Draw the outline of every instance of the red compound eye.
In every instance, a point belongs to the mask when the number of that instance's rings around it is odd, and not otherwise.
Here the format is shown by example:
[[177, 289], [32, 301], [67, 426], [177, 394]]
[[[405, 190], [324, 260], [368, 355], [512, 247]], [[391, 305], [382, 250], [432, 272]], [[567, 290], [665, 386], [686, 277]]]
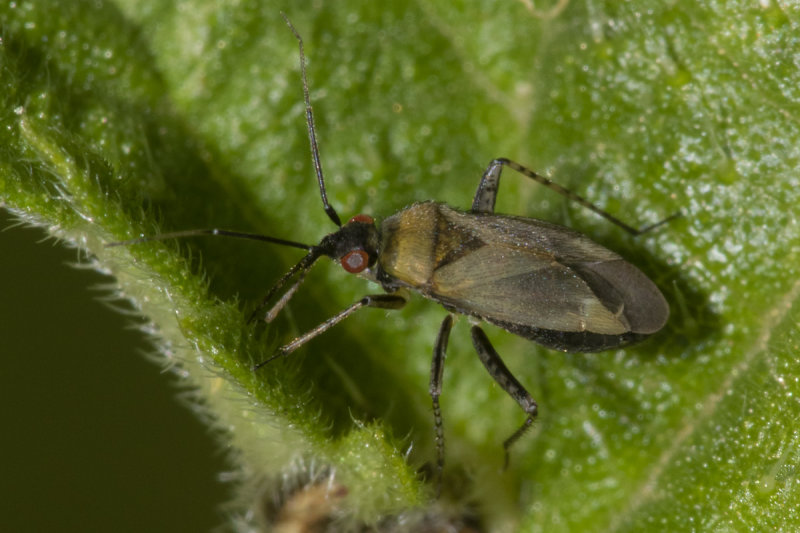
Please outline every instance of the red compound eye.
[[369, 258], [367, 252], [363, 250], [354, 250], [349, 252], [340, 259], [341, 264], [346, 271], [350, 273], [357, 273], [361, 272], [367, 268]]
[[360, 214], [352, 217], [349, 221], [349, 223], [357, 222], [361, 223], [370, 224], [374, 224], [374, 219], [371, 217], [365, 214]]

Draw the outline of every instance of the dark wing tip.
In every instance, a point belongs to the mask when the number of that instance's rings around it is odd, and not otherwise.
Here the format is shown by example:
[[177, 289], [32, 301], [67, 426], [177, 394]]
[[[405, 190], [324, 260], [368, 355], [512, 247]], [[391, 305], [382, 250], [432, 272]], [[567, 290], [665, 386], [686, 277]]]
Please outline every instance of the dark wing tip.
[[669, 305], [660, 291], [650, 279], [636, 267], [620, 258], [619, 260], [582, 264], [578, 269], [598, 298], [610, 309], [619, 308], [629, 325], [632, 333], [649, 335], [658, 332], [666, 323], [670, 315]]

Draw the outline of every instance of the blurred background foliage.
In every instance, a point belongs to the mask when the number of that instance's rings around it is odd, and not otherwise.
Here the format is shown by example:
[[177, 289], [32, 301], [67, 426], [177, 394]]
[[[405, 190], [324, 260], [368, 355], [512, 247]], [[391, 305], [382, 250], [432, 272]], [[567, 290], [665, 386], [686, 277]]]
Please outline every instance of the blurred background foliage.
[[[309, 464], [348, 488], [339, 524], [380, 523], [428, 508], [428, 517], [449, 514], [429, 505], [430, 488], [420, 481], [433, 453], [427, 386], [431, 347], [443, 310], [418, 299], [398, 314], [366, 310], [268, 372], [255, 376], [248, 367], [275, 346], [372, 290], [334, 267], [317, 266], [285, 314], [269, 329], [245, 327], [244, 316], [298, 253], [249, 243], [208, 239], [107, 250], [102, 243], [167, 230], [214, 226], [256, 231], [312, 243], [333, 229], [321, 209], [309, 159], [294, 40], [278, 14], [285, 10], [306, 40], [309, 77], [331, 201], [345, 219], [361, 211], [384, 217], [415, 201], [435, 199], [466, 208], [489, 159], [507, 156], [549, 175], [632, 224], [653, 222], [681, 208], [685, 216], [653, 235], [633, 240], [593, 215], [508, 172], [499, 197], [498, 211], [541, 217], [578, 228], [636, 263], [660, 285], [673, 308], [667, 328], [642, 346], [605, 354], [562, 356], [497, 330], [488, 332], [498, 350], [540, 404], [541, 420], [512, 454], [513, 468], [502, 473], [500, 443], [523, 416], [476, 362], [463, 319], [453, 330], [442, 402], [448, 441], [444, 501], [456, 503], [451, 514], [491, 531], [693, 529], [797, 529], [798, 369], [797, 355], [798, 223], [799, 6], [796, 2], [714, 2], [689, 6], [659, 2], [488, 2], [411, 5], [401, 2], [196, 2], [7, 2], [0, 10], [3, 123], [0, 145], [0, 200], [17, 218], [47, 228], [50, 234], [89, 251], [96, 267], [115, 276], [124, 295], [134, 299], [168, 347], [160, 361], [180, 385], [199, 388], [191, 404], [213, 417], [229, 462], [224, 468], [190, 419], [178, 460], [157, 443], [153, 456], [128, 459], [137, 468], [192, 470], [180, 463], [196, 452], [205, 472], [233, 471], [237, 524], [259, 522], [240, 510], [261, 509], [287, 486], [271, 481], [289, 475], [314, 479]], [[123, 347], [139, 341], [123, 324], [151, 325], [105, 312], [118, 341], [102, 341], [94, 321], [69, 311], [91, 303], [92, 293], [50, 288], [40, 300], [19, 295], [20, 266], [49, 264], [20, 254], [14, 232], [0, 241], [3, 280], [2, 355], [20, 367], [2, 373], [18, 386], [2, 405], [15, 413], [3, 453], [22, 466], [15, 477], [3, 476], [11, 494], [25, 474], [42, 488], [48, 475], [67, 480], [87, 445], [68, 446], [58, 434], [78, 431], [82, 417], [40, 417], [70, 382], [59, 369], [70, 364], [99, 390], [88, 401], [107, 407], [111, 388], [142, 402], [154, 387], [114, 377]], [[68, 516], [90, 495], [129, 486], [119, 473], [39, 496], [53, 516]], [[140, 406], [149, 415], [128, 438], [114, 436], [113, 423], [94, 436], [106, 445], [129, 438], [134, 448], [165, 420], [167, 408]], [[38, 347], [57, 321], [74, 346]], [[165, 530], [186, 512], [168, 505]], [[223, 501], [218, 484], [210, 482], [206, 502]], [[64, 454], [64, 474], [41, 459]], [[185, 477], [182, 497], [200, 485], [197, 477]], [[154, 479], [139, 475], [141, 493], [150, 493]], [[79, 285], [97, 283], [85, 272], [73, 272]], [[139, 357], [135, 365], [169, 383]]]

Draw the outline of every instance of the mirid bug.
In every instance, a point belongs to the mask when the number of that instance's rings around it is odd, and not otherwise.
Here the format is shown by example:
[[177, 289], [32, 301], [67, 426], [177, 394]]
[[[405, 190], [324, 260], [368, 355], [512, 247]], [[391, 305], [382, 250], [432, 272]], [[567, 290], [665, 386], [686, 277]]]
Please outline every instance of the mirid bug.
[[[447, 311], [434, 345], [429, 391], [432, 399], [437, 456], [437, 479], [441, 477], [444, 464], [443, 420], [439, 404], [445, 355], [455, 312], [491, 324], [552, 349], [569, 352], [592, 352], [616, 348], [637, 342], [660, 330], [669, 318], [669, 306], [660, 291], [644, 273], [618, 255], [574, 230], [541, 220], [494, 213], [502, 168], [508, 167], [582, 205], [635, 236], [647, 232], [674, 218], [677, 214], [642, 229], [634, 229], [578, 195], [515, 162], [502, 158], [492, 160], [481, 178], [470, 209], [464, 212], [432, 200], [408, 206], [379, 223], [366, 214], [356, 215], [343, 225], [336, 211], [328, 202], [317, 142], [305, 68], [303, 40], [286, 15], [282, 15], [298, 42], [303, 93], [311, 153], [324, 210], [339, 229], [313, 245], [262, 235], [215, 229], [181, 231], [110, 244], [117, 245], [199, 235], [219, 235], [258, 240], [307, 250], [307, 254], [274, 284], [250, 318], [258, 317], [285, 286], [290, 285], [263, 316], [269, 323], [288, 303], [315, 262], [324, 255], [340, 263], [345, 270], [380, 285], [385, 294], [366, 295], [347, 308], [278, 349], [272, 357], [255, 365], [254, 371], [291, 352], [364, 307], [399, 309], [405, 305], [409, 290], [441, 304]], [[471, 326], [472, 345], [491, 376], [523, 409], [527, 419], [503, 444], [506, 465], [510, 446], [516, 442], [537, 417], [537, 403], [507, 368], [479, 325]]]

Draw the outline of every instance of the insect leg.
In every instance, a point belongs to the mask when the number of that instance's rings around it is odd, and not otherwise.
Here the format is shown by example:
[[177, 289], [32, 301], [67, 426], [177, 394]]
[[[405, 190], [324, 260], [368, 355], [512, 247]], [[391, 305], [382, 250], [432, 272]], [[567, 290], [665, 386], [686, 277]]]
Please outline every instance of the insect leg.
[[543, 185], [601, 216], [634, 236], [648, 232], [680, 216], [680, 211], [660, 221], [642, 228], [633, 228], [579, 195], [555, 183], [551, 180], [513, 161], [503, 158], [493, 159], [489, 165], [480, 182], [473, 201], [471, 211], [475, 213], [493, 213], [501, 174], [503, 166], [507, 166]]
[[538, 413], [538, 408], [537, 404], [526, 390], [507, 368], [481, 328], [474, 325], [471, 330], [473, 344], [482, 362], [491, 376], [522, 408], [528, 416], [523, 425], [503, 442], [505, 457], [504, 464], [507, 469], [509, 461], [509, 449], [527, 430], [532, 424]]
[[378, 295], [369, 295], [365, 296], [347, 308], [303, 334], [293, 340], [289, 343], [279, 348], [274, 355], [263, 361], [254, 365], [253, 370], [257, 370], [277, 358], [288, 355], [301, 346], [315, 337], [323, 333], [349, 316], [362, 307], [369, 307], [387, 309], [400, 309], [406, 304], [406, 298], [401, 295], [395, 294], [380, 294]]
[[449, 336], [453, 323], [453, 316], [449, 313], [443, 321], [436, 339], [433, 354], [429, 391], [432, 399], [433, 407], [435, 438], [437, 453], [436, 478], [437, 498], [441, 492], [441, 482], [445, 459], [444, 450], [444, 443], [443, 422], [439, 402], [439, 397], [441, 393], [444, 363]]
[[489, 214], [494, 213], [495, 204], [503, 165], [500, 159], [495, 159], [489, 165], [482, 177], [472, 203], [471, 212], [476, 213], [484, 213]]
[[[257, 307], [250, 315], [248, 319], [248, 323], [252, 323], [260, 313], [283, 286], [300, 271], [300, 281], [291, 287], [287, 292], [290, 298], [298, 288], [308, 270], [312, 267], [315, 262], [323, 253], [319, 248], [312, 247], [308, 254], [304, 257], [280, 278], [272, 287], [264, 297]], [[270, 310], [267, 315], [276, 314], [289, 302], [285, 295]], [[271, 319], [266, 321], [270, 323]]]
[[300, 286], [304, 281], [307, 271], [301, 271], [301, 272], [297, 279], [294, 283], [267, 312], [263, 318], [266, 323], [270, 323], [275, 319], [282, 309], [286, 306]]

